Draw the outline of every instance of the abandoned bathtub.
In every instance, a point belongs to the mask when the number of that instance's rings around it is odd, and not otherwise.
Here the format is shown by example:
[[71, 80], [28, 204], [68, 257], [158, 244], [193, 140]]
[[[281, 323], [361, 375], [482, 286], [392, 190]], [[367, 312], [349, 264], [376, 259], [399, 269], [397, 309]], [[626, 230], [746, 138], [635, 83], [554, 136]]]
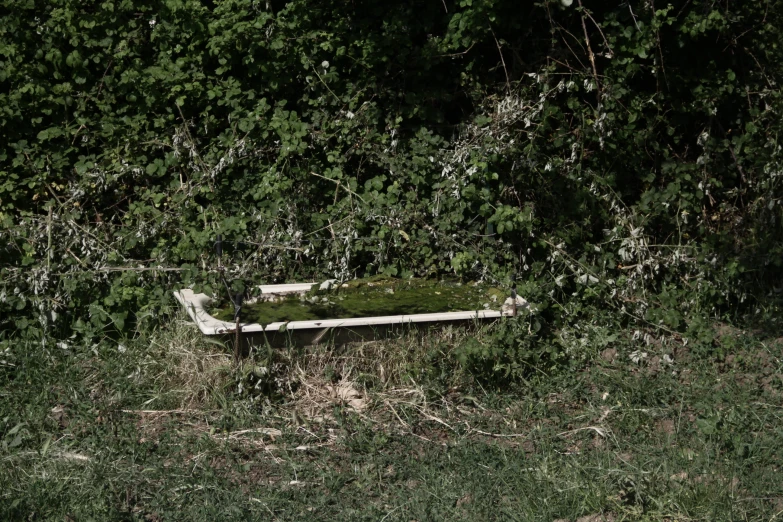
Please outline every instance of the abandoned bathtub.
[[[255, 290], [258, 297], [245, 303], [240, 314], [239, 337], [243, 349], [261, 346], [309, 345], [330, 342], [336, 344], [374, 340], [412, 330], [423, 332], [448, 325], [471, 325], [515, 315], [517, 311], [528, 306], [527, 301], [518, 296], [506, 297], [499, 289], [468, 285], [438, 283], [428, 287], [422, 284], [362, 281], [339, 284], [331, 280], [321, 283], [302, 283], [258, 286]], [[220, 310], [218, 301], [205, 294], [185, 289], [174, 292], [175, 296], [204, 335], [231, 342], [236, 338], [237, 324], [232, 318], [232, 306], [226, 306]]]

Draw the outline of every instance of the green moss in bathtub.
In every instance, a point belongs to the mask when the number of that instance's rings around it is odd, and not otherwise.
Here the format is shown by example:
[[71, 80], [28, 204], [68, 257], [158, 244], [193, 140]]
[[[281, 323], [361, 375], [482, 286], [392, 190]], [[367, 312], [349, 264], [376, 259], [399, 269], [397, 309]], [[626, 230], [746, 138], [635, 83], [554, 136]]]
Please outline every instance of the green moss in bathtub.
[[[352, 318], [475, 310], [499, 309], [506, 295], [499, 289], [483, 285], [465, 284], [449, 281], [439, 281], [416, 279], [402, 280], [376, 277], [351, 281], [336, 289], [329, 291], [319, 291], [316, 284], [309, 293], [302, 295], [290, 295], [273, 302], [264, 301], [243, 307], [241, 319], [245, 323], [269, 324], [275, 322], [328, 319], [333, 318]], [[216, 318], [227, 321], [233, 321], [233, 307], [229, 305], [210, 311]]]

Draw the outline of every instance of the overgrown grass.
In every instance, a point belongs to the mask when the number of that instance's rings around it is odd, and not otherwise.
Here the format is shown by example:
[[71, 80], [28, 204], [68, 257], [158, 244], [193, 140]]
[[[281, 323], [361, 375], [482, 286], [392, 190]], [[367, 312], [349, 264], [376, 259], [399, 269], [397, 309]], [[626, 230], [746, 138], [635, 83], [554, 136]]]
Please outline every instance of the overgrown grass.
[[[535, 371], [527, 382], [500, 390], [476, 379], [455, 361], [454, 350], [470, 336], [461, 330], [341, 348], [320, 347], [254, 354], [239, 367], [232, 366], [229, 351], [205, 341], [184, 320], [126, 341], [66, 347], [31, 340], [6, 343], [0, 368], [0, 520], [582, 520], [772, 520], [783, 512], [783, 482], [779, 478], [783, 443], [781, 359], [783, 343], [761, 335], [720, 327], [710, 345], [645, 344], [630, 332], [620, 334], [597, 358], [545, 375]], [[488, 343], [493, 331], [474, 334]]]

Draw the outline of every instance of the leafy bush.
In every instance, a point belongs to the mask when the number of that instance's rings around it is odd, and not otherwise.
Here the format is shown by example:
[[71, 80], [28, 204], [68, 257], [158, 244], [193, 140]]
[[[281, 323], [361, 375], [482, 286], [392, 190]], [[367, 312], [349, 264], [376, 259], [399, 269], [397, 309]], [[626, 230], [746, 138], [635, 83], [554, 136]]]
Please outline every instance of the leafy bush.
[[553, 301], [564, 318], [581, 306], [608, 306], [643, 325], [682, 332], [691, 317], [739, 310], [779, 284], [781, 255], [780, 113], [781, 50], [777, 37], [782, 11], [771, 1], [726, 6], [704, 1], [585, 5], [548, 1], [464, 0], [419, 4], [294, 0], [287, 2], [168, 0], [162, 3], [115, 1], [85, 3], [59, 0], [16, 2], [0, 16], [0, 235], [0, 329], [42, 328], [58, 336], [127, 331], [135, 320], [167, 309], [172, 288], [190, 284], [210, 292], [218, 287], [210, 248], [217, 232], [237, 246], [226, 269], [233, 278], [267, 282], [352, 274], [428, 275], [446, 272], [503, 283], [512, 271]]
[[564, 352], [560, 347], [548, 340], [546, 335], [540, 335], [541, 321], [537, 318], [516, 317], [504, 319], [486, 336], [471, 336], [455, 348], [454, 356], [461, 367], [480, 382], [497, 385], [518, 381], [524, 381], [532, 375], [537, 373], [545, 375], [558, 368], [564, 360]]

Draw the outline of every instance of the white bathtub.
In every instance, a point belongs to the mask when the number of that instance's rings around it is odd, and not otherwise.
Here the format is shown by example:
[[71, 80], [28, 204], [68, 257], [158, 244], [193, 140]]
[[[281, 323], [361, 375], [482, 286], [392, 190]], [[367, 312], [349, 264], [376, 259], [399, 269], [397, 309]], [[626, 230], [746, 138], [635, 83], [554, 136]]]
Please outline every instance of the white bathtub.
[[[240, 333], [243, 343], [251, 346], [269, 344], [279, 346], [289, 343], [306, 345], [329, 341], [340, 343], [375, 339], [406, 328], [427, 328], [457, 323], [472, 323], [514, 315], [513, 299], [508, 297], [499, 310], [483, 310], [354, 318], [280, 322], [272, 323], [264, 326], [256, 323], [240, 323]], [[212, 299], [205, 294], [197, 294], [188, 288], [174, 292], [174, 296], [182, 305], [204, 335], [232, 339], [236, 333], [234, 323], [218, 320], [208, 313], [207, 308]], [[267, 299], [287, 294], [308, 292], [315, 283], [298, 283], [294, 284], [268, 285], [259, 286], [263, 297]], [[517, 297], [517, 310], [529, 306], [523, 298]]]

